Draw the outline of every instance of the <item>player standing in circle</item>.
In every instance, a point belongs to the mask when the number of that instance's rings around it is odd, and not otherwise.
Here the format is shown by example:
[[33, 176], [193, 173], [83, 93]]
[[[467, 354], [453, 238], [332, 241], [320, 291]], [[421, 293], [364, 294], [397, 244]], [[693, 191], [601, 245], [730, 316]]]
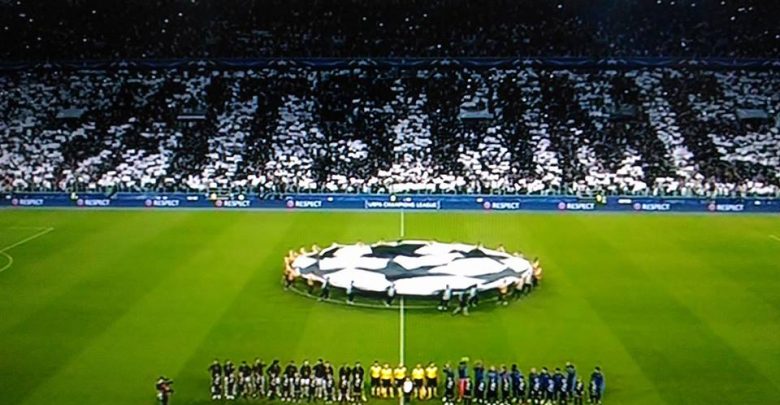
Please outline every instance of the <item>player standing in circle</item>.
[[326, 300], [330, 298], [330, 284], [329, 277], [325, 276], [323, 281], [322, 283], [321, 290], [319, 298], [319, 302], [320, 301]]
[[350, 283], [346, 290], [347, 300], [347, 304], [351, 305], [354, 304], [354, 281], [350, 281]]
[[508, 283], [505, 279], [499, 287], [498, 292], [498, 300], [497, 304], [500, 305], [508, 305], [509, 285]]
[[460, 293], [459, 300], [459, 306], [453, 311], [453, 315], [457, 315], [459, 313], [463, 313], [463, 315], [468, 316], [469, 311], [468, 308], [468, 304], [469, 300], [468, 295], [466, 291], [464, 291]]
[[394, 283], [390, 283], [392, 284], [387, 288], [386, 294], [387, 293], [385, 302], [385, 306], [389, 307], [390, 306], [391, 306], [395, 297], [396, 291]]
[[468, 295], [468, 305], [471, 307], [475, 307], [479, 304], [479, 298], [477, 286], [476, 284], [471, 287], [470, 287]]
[[449, 303], [451, 299], [452, 295], [452, 291], [449, 285], [446, 285], [444, 290], [443, 290], [441, 299], [440, 304], [438, 308], [438, 310], [443, 311], [448, 311], [449, 307]]
[[379, 397], [381, 394], [381, 387], [380, 380], [382, 368], [378, 361], [375, 360], [370, 368], [370, 392], [372, 397]]
[[434, 362], [430, 362], [425, 370], [426, 384], [426, 398], [430, 399], [433, 397], [438, 397], [438, 369]]
[[381, 394], [383, 398], [388, 398], [386, 397], [394, 398], [394, 390], [392, 386], [393, 371], [389, 364], [385, 363], [381, 371], [381, 384], [382, 388], [381, 390]]

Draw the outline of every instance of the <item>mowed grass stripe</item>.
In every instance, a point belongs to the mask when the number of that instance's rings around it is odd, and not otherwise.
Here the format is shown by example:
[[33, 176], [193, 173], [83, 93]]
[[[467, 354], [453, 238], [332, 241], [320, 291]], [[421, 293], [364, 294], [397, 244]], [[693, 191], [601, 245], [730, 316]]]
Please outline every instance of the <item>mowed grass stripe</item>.
[[[726, 342], [711, 330], [692, 310], [666, 290], [667, 282], [673, 282], [674, 274], [669, 272], [665, 283], [647, 273], [662, 271], [670, 272], [677, 262], [666, 263], [655, 258], [654, 262], [638, 259], [639, 247], [624, 238], [633, 230], [623, 228], [624, 223], [615, 220], [608, 224], [583, 217], [579, 222], [592, 242], [589, 250], [610, 256], [610, 270], [600, 287], [605, 290], [605, 294], [598, 294], [599, 286], [591, 285], [585, 289], [593, 307], [601, 313], [609, 326], [620, 338], [646, 374], [652, 378], [661, 396], [669, 403], [745, 403], [745, 392], [752, 390], [764, 390], [767, 399], [773, 396], [772, 384]], [[663, 235], [664, 227], [654, 228], [653, 221], [641, 223], [645, 233]], [[593, 277], [579, 277], [578, 282], [593, 284]], [[657, 243], [641, 248], [660, 249], [661, 245]], [[612, 238], [610, 234], [623, 235], [621, 239]], [[729, 369], [728, 373], [723, 372], [722, 367]]]
[[334, 242], [353, 243], [359, 240], [366, 241], [388, 237], [388, 228], [399, 226], [392, 219], [393, 215], [373, 215], [346, 213], [335, 214], [329, 221], [323, 221], [321, 216], [314, 216], [309, 213], [275, 213], [280, 219], [292, 223], [286, 232], [273, 235], [278, 239], [266, 241], [265, 254], [253, 265], [257, 268], [242, 290], [233, 297], [231, 305], [212, 326], [208, 334], [192, 354], [177, 376], [182, 383], [182, 395], [176, 399], [187, 403], [204, 403], [209, 385], [209, 377], [206, 368], [212, 359], [219, 358], [221, 362], [229, 358], [236, 364], [243, 359], [252, 362], [257, 356], [268, 363], [276, 357], [284, 364], [293, 359], [299, 364], [305, 358], [313, 363], [318, 358], [327, 358], [337, 366], [343, 362], [369, 359], [395, 353], [393, 346], [385, 344], [386, 332], [394, 329], [392, 312], [366, 310], [320, 302], [282, 290], [282, 259], [288, 250], [316, 244], [327, 246]]
[[[0, 295], [8, 299], [0, 300], [0, 311], [5, 315], [0, 318], [0, 333], [49, 305], [50, 300], [55, 299], [92, 272], [101, 271], [115, 261], [117, 255], [134, 254], [138, 245], [146, 242], [147, 238], [143, 231], [154, 223], [148, 218], [133, 222], [125, 226], [114, 226], [116, 220], [106, 222], [105, 226], [94, 228], [94, 223], [100, 223], [99, 219], [84, 221], [79, 215], [68, 215], [50, 223], [55, 230], [41, 237], [12, 249], [7, 252], [15, 258], [13, 266], [0, 274]], [[29, 218], [31, 222], [36, 223], [35, 218], [29, 216], [37, 212], [21, 211], [14, 213], [14, 217], [2, 216], [2, 228], [8, 222], [6, 229], [11, 229], [16, 222], [11, 220], [18, 217]], [[18, 240], [33, 234], [35, 230], [21, 229], [13, 230]], [[121, 239], [125, 242], [120, 245], [112, 244], [117, 239]], [[100, 246], [104, 248], [92, 249]]]
[[[0, 332], [24, 320], [36, 312], [47, 309], [51, 301], [66, 293], [87, 277], [106, 274], [106, 268], [116, 269], [117, 258], [124, 256], [137, 256], [138, 251], [149, 244], [148, 238], [165, 230], [156, 228], [161, 214], [166, 219], [164, 224], [182, 220], [189, 214], [182, 212], [173, 213], [128, 211], [109, 212], [89, 211], [68, 211], [67, 216], [61, 211], [24, 211], [20, 210], [6, 211], [0, 209], [0, 213], [12, 213], [12, 216], [2, 216], [3, 221], [7, 221], [9, 228], [27, 223], [36, 226], [45, 223], [54, 228], [52, 232], [9, 251], [15, 258], [15, 264], [0, 276], [0, 293], [9, 300], [0, 300], [0, 310], [5, 304], [11, 307], [0, 319]], [[29, 227], [24, 227], [25, 231], [30, 232]], [[45, 222], [38, 217], [46, 218]]]
[[[456, 362], [460, 355], [470, 355], [472, 360], [481, 359], [493, 365], [517, 363], [526, 374], [532, 368], [563, 366], [566, 361], [574, 361], [582, 378], [586, 379], [593, 366], [599, 364], [607, 370], [611, 401], [653, 404], [663, 403], [653, 386], [616, 336], [610, 333], [609, 329], [567, 276], [568, 269], [558, 265], [546, 249], [550, 244], [555, 245], [556, 232], [549, 233], [542, 225], [547, 220], [534, 215], [511, 215], [492, 213], [487, 215], [475, 214], [463, 214], [450, 225], [469, 230], [471, 236], [462, 240], [470, 242], [480, 240], [492, 247], [502, 244], [510, 251], [521, 251], [528, 255], [542, 257], [547, 276], [541, 288], [530, 296], [505, 307], [496, 307], [494, 303], [482, 305], [467, 318], [440, 314], [426, 315], [411, 313], [409, 319], [415, 322], [409, 326], [410, 333], [415, 335], [408, 343], [423, 357], [432, 352], [442, 361]], [[439, 235], [431, 229], [439, 229], [446, 234], [446, 224], [432, 214], [411, 227], [414, 235], [435, 238]], [[453, 353], [452, 347], [461, 348], [462, 353]], [[427, 333], [436, 329], [439, 333]]]
[[[228, 214], [206, 217], [199, 213], [191, 213], [185, 222], [174, 231], [155, 239], [155, 247], [149, 250], [146, 259], [127, 263], [122, 272], [141, 274], [151, 282], [129, 307], [117, 314], [114, 322], [90, 341], [88, 346], [39, 388], [25, 403], [30, 404], [52, 404], [64, 391], [73, 403], [99, 403], [109, 398], [114, 403], [146, 403], [151, 401], [150, 385], [159, 374], [166, 374], [168, 370], [176, 370], [224, 309], [228, 298], [242, 287], [251, 273], [243, 265], [252, 258], [247, 254], [251, 250], [237, 251], [230, 247], [245, 244], [248, 237], [261, 233], [262, 228], [246, 232], [238, 218]], [[129, 379], [118, 378], [103, 380], [99, 391], [87, 384], [74, 386], [73, 381], [93, 381], [101, 379], [101, 374], [109, 371], [118, 376], [133, 376]], [[271, 222], [270, 226], [283, 231], [283, 224]]]
[[[755, 257], [764, 241], [749, 233], [721, 232], [725, 226], [708, 232], [706, 238], [681, 240], [678, 235], [660, 239], [661, 249], [654, 253], [678, 264], [679, 268], [674, 273], [646, 272], [650, 276], [654, 276], [678, 300], [687, 306], [719, 336], [759, 371], [762, 377], [772, 382], [773, 387], [766, 387], [768, 391], [774, 390], [774, 396], [780, 398], [780, 352], [771, 352], [780, 333], [780, 312], [750, 288], [757, 282], [771, 283], [777, 276], [766, 263], [750, 263], [763, 270], [763, 274], [754, 274], [755, 280], [744, 280], [739, 275], [745, 266], [745, 261], [749, 262]], [[714, 254], [703, 256], [695, 253], [709, 250]], [[740, 258], [746, 258], [740, 265]], [[636, 256], [635, 260], [644, 259]], [[739, 302], [739, 307], [733, 304]]]
[[[22, 321], [4, 330], [2, 336], [3, 343], [0, 347], [0, 357], [14, 366], [0, 367], [0, 397], [9, 403], [20, 403], [46, 380], [69, 362], [71, 358], [89, 346], [91, 340], [112, 324], [120, 314], [125, 311], [154, 283], [154, 279], [144, 272], [132, 272], [124, 271], [126, 264], [135, 262], [139, 251], [155, 252], [156, 237], [176, 234], [179, 223], [172, 218], [159, 224], [145, 232], [135, 229], [146, 236], [129, 244], [129, 249], [116, 248], [117, 239], [106, 239], [91, 246], [85, 246], [82, 254], [86, 256], [91, 254], [108, 256], [110, 260], [93, 262], [86, 259], [81, 262], [66, 262], [48, 271], [71, 271], [70, 276], [78, 279], [61, 293], [49, 298], [44, 306], [38, 308]], [[35, 294], [35, 286], [30, 286], [28, 292], [21, 291], [17, 294]], [[88, 268], [80, 267], [80, 263], [92, 266]], [[133, 227], [128, 225], [127, 230], [134, 231]]]

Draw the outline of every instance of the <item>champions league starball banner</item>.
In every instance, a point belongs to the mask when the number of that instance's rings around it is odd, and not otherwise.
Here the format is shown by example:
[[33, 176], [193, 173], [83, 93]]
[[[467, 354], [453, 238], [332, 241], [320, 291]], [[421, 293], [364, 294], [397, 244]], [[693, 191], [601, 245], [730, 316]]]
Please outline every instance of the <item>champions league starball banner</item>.
[[529, 211], [654, 213], [663, 212], [745, 213], [780, 213], [780, 198], [705, 198], [609, 196], [598, 202], [596, 198], [558, 195], [542, 196], [477, 195], [376, 195], [354, 194], [310, 194], [260, 195], [252, 193], [229, 195], [220, 195], [201, 193], [121, 193], [0, 193], [0, 207], [18, 208], [129, 209], [204, 209], [227, 210], [257, 209], [296, 210], [355, 210], [378, 211], [401, 210], [436, 211], [459, 210], [463, 211], [504, 212]]

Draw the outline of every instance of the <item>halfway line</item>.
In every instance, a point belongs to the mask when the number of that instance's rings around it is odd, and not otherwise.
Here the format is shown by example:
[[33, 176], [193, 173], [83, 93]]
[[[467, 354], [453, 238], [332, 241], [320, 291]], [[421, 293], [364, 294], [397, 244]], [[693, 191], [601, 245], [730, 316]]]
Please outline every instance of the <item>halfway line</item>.
[[780, 237], [776, 236], [777, 235], [770, 234], [769, 237], [775, 240], [780, 242]]

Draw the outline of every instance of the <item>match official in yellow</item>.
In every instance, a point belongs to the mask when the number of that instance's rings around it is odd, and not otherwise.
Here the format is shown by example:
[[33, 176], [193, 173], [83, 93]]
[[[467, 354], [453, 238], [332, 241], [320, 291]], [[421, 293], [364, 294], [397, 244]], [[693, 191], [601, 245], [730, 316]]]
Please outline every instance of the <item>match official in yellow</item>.
[[427, 388], [426, 397], [427, 399], [431, 399], [433, 397], [438, 397], [438, 369], [434, 362], [430, 362], [425, 371], [426, 384]]
[[404, 380], [406, 379], [407, 369], [403, 364], [404, 363], [399, 363], [398, 367], [393, 370], [393, 376], [395, 383], [396, 389], [398, 393], [399, 397], [403, 395], [403, 391], [402, 391]]
[[394, 398], [394, 390], [392, 386], [393, 372], [392, 368], [390, 367], [388, 363], [385, 363], [381, 370], [380, 375], [381, 383], [382, 387], [381, 390], [381, 394], [383, 398], [387, 398], [389, 394], [390, 398]]
[[375, 361], [370, 368], [370, 383], [371, 395], [374, 397], [380, 397], [381, 386], [380, 379], [381, 375], [382, 367], [378, 362], [379, 361]]

